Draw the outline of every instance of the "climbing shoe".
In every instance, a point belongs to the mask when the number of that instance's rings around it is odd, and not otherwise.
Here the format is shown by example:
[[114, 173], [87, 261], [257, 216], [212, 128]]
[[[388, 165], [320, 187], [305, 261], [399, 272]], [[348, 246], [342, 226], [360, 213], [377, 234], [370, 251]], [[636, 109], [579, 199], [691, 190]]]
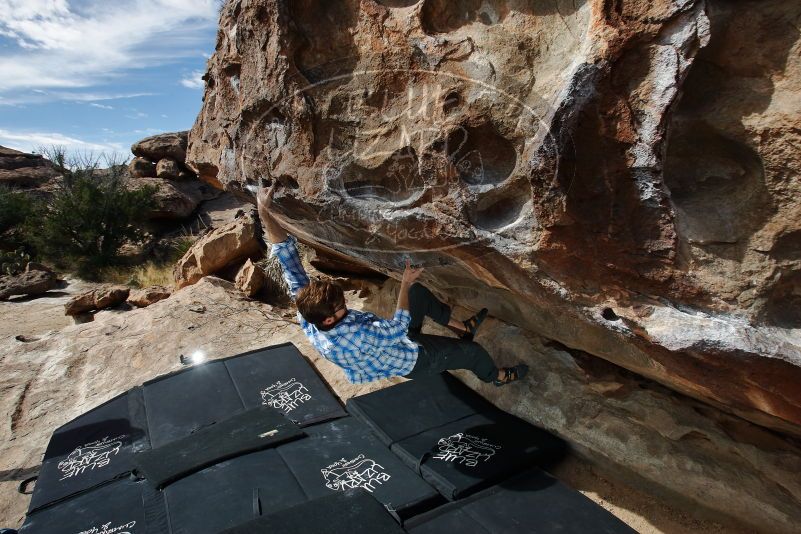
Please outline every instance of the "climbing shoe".
[[472, 341], [480, 325], [486, 317], [488, 313], [488, 309], [482, 308], [478, 313], [464, 321], [463, 321], [466, 331], [458, 336], [462, 339]]
[[525, 377], [528, 372], [528, 366], [524, 364], [519, 364], [513, 367], [502, 368], [502, 379], [497, 379], [493, 381], [494, 385], [499, 387], [519, 380]]

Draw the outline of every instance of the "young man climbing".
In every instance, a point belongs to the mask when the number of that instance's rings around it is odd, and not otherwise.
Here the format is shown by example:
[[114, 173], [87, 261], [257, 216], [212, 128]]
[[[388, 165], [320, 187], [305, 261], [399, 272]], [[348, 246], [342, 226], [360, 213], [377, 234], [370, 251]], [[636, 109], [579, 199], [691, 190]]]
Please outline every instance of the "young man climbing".
[[[342, 288], [330, 281], [310, 281], [302, 265], [296, 246], [296, 239], [285, 231], [271, 214], [272, 202], [277, 182], [267, 189], [260, 189], [256, 198], [263, 228], [271, 244], [271, 255], [278, 259], [290, 292], [298, 309], [300, 325], [314, 346], [324, 357], [342, 368], [351, 383], [364, 383], [394, 376], [402, 376], [413, 379], [454, 369], [470, 369], [480, 380], [501, 386], [523, 378], [529, 368], [524, 364], [498, 369], [485, 349], [471, 339], [488, 312], [484, 309], [464, 322], [451, 318], [451, 308], [437, 299], [428, 289], [415, 282], [424, 269], [411, 267], [408, 260], [402, 277], [396, 310], [392, 319], [382, 319], [373, 314], [347, 308]], [[458, 332], [459, 338], [422, 334], [421, 327], [425, 316]]]

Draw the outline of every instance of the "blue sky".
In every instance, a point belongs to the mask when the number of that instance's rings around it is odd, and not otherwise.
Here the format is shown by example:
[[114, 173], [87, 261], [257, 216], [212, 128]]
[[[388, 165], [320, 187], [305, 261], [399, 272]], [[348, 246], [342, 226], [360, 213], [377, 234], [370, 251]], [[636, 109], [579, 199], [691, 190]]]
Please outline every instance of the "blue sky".
[[114, 153], [128, 157], [131, 143], [144, 137], [162, 132], [190, 129], [200, 109], [203, 87], [200, 77], [205, 70], [206, 60], [214, 50], [219, 0], [0, 0], [0, 145], [30, 152], [40, 145], [63, 144], [68, 150]]

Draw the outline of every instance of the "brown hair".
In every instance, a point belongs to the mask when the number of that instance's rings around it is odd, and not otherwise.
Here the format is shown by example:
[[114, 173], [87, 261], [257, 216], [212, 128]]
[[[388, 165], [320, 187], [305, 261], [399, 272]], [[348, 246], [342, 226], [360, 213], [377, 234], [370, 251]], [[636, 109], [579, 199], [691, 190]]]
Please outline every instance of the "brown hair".
[[298, 310], [305, 320], [320, 327], [324, 319], [333, 316], [338, 308], [344, 305], [344, 293], [341, 287], [335, 283], [328, 281], [315, 280], [299, 290], [295, 300]]

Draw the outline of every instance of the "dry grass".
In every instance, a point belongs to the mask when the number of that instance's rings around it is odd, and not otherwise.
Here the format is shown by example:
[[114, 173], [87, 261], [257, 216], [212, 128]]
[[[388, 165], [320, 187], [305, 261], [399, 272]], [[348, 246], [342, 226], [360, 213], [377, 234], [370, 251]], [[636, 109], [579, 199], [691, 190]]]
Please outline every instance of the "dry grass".
[[102, 281], [110, 283], [127, 285], [135, 287], [146, 287], [157, 285], [172, 287], [174, 283], [172, 271], [173, 267], [173, 263], [158, 263], [150, 261], [143, 265], [133, 266], [123, 266], [111, 267], [103, 269], [100, 275]]

